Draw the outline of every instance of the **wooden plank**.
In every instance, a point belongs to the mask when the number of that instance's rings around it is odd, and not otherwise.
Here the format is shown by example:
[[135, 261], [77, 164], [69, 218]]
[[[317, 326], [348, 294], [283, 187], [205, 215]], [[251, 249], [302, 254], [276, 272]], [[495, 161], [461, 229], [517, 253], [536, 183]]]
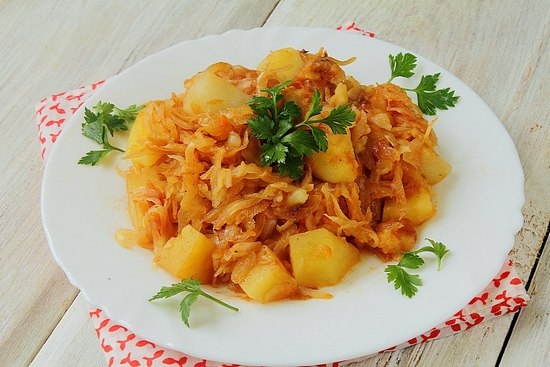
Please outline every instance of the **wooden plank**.
[[0, 278], [0, 297], [2, 301], [0, 312], [0, 349], [2, 353], [0, 365], [7, 361], [14, 366], [28, 365], [57, 324], [77, 294], [53, 259], [45, 239], [40, 217], [40, 191], [42, 168], [36, 126], [34, 122], [34, 105], [42, 97], [112, 76], [145, 56], [181, 41], [213, 33], [221, 33], [233, 28], [251, 28], [261, 26], [277, 1], [181, 1], [175, 0], [159, 2], [139, 1], [129, 3], [108, 1], [80, 2], [60, 0], [44, 2], [0, 2], [0, 20], [6, 31], [0, 32], [0, 44], [3, 55], [0, 59], [0, 77], [2, 81], [0, 112], [0, 127], [4, 134], [1, 148], [0, 171], [0, 229], [2, 249], [0, 264], [3, 274]]
[[106, 365], [106, 359], [100, 347], [100, 343], [94, 331], [92, 323], [88, 315], [89, 307], [82, 295], [79, 295], [69, 309], [32, 362], [29, 367], [61, 366], [67, 365], [70, 360], [71, 366], [75, 366], [97, 367]]
[[529, 291], [532, 299], [529, 305], [521, 311], [517, 323], [516, 323], [500, 363], [500, 367], [527, 366], [550, 366], [550, 266], [550, 239], [547, 239], [544, 249], [538, 261], [539, 265], [534, 275]]

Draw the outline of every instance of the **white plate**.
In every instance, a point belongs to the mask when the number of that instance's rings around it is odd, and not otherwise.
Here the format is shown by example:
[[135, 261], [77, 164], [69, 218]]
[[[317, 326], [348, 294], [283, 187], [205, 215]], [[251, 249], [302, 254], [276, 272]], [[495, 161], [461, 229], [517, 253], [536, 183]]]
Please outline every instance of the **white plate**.
[[[425, 284], [414, 298], [408, 299], [395, 290], [385, 279], [384, 265], [375, 259], [367, 259], [340, 285], [328, 290], [335, 296], [329, 300], [288, 301], [264, 305], [245, 301], [227, 292], [211, 290], [241, 310], [236, 313], [201, 300], [194, 306], [191, 316], [192, 329], [183, 326], [178, 313], [178, 300], [147, 302], [163, 286], [176, 281], [162, 270], [152, 268], [150, 252], [139, 249], [126, 250], [115, 242], [113, 235], [117, 229], [130, 227], [126, 208], [124, 182], [117, 174], [115, 166], [123, 164], [119, 156], [109, 163], [91, 167], [76, 164], [83, 153], [97, 147], [81, 135], [82, 108], [67, 125], [49, 157], [43, 181], [42, 202], [43, 221], [54, 256], [73, 284], [81, 289], [90, 303], [103, 309], [113, 319], [127, 326], [138, 335], [156, 343], [200, 358], [239, 364], [273, 366], [311, 365], [356, 358], [393, 346], [418, 335], [441, 323], [460, 309], [489, 283], [499, 270], [514, 242], [514, 236], [523, 223], [521, 209], [524, 202], [522, 168], [512, 140], [490, 108], [468, 87], [446, 70], [419, 56], [417, 75], [441, 72], [440, 86], [452, 87], [461, 98], [456, 108], [440, 113], [435, 128], [440, 141], [440, 152], [453, 166], [452, 174], [436, 188], [439, 214], [421, 229], [419, 239], [429, 237], [445, 243], [453, 251], [444, 260], [443, 271], [437, 272], [433, 263], [420, 272]], [[254, 68], [269, 51], [289, 46], [314, 52], [323, 47], [335, 58], [346, 59], [355, 55], [358, 59], [344, 69], [364, 84], [387, 81], [390, 73], [388, 55], [407, 51], [397, 46], [378, 40], [342, 31], [306, 28], [263, 28], [245, 31], [236, 30], [220, 35], [184, 42], [148, 57], [107, 82], [85, 105], [92, 106], [101, 100], [124, 107], [130, 104], [166, 98], [174, 91], [181, 91], [184, 80], [214, 62], [225, 61]], [[408, 81], [401, 79], [396, 81], [403, 85]]]

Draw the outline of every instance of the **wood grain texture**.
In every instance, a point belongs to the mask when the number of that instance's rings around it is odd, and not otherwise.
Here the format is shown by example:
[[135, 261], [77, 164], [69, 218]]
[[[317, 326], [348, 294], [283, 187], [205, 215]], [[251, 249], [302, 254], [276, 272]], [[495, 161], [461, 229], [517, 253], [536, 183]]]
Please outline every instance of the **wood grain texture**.
[[88, 314], [90, 309], [82, 295], [79, 295], [59, 323], [44, 345], [31, 363], [29, 367], [44, 366], [62, 366], [67, 365], [67, 361], [71, 361], [71, 366], [80, 367], [100, 367], [105, 366], [107, 362], [97, 337], [93, 329], [93, 325]]
[[[550, 361], [550, 269], [550, 239], [547, 239], [541, 255], [529, 289], [532, 299], [528, 307], [521, 311], [520, 316], [511, 333], [511, 337], [503, 354], [501, 366], [506, 367], [520, 366], [524, 364], [526, 360], [533, 366], [547, 366]], [[525, 341], [529, 341], [528, 346]]]
[[[0, 278], [0, 295], [2, 302], [0, 313], [0, 348], [2, 355], [0, 362], [9, 361], [16, 366], [28, 365], [47, 339], [78, 293], [55, 263], [50, 253], [40, 220], [40, 190], [42, 170], [33, 108], [42, 97], [112, 76], [146, 56], [181, 41], [236, 28], [246, 29], [261, 26], [275, 5], [276, 1], [171, 1], [161, 2], [63, 1], [34, 2], [0, 1], [0, 19], [6, 30], [0, 33], [0, 48], [3, 54], [0, 60], [1, 95], [0, 126], [5, 135], [0, 164], [0, 184], [2, 195], [0, 199], [0, 236], [3, 253], [0, 258], [0, 268], [8, 274]], [[45, 366], [64, 365], [63, 360], [45, 362]]]
[[477, 1], [448, 1], [316, 0], [226, 1], [222, 0], [111, 1], [82, 1], [54, 0], [46, 2], [0, 0], [0, 21], [4, 28], [0, 35], [0, 130], [5, 134], [0, 149], [0, 270], [0, 366], [41, 366], [104, 366], [106, 362], [87, 316], [86, 304], [51, 257], [40, 219], [40, 190], [42, 171], [33, 107], [41, 97], [113, 76], [148, 55], [184, 40], [221, 33], [233, 28], [247, 29], [262, 26], [311, 26], [332, 28], [350, 20], [375, 33], [377, 38], [397, 44], [434, 61], [454, 74], [480, 95], [499, 117], [516, 145], [525, 173], [524, 226], [518, 234], [512, 256], [523, 280], [531, 279], [529, 291], [532, 298], [530, 305], [518, 314], [502, 316], [457, 335], [395, 352], [379, 355], [355, 365], [360, 366], [485, 366], [550, 366], [550, 355], [548, 243], [541, 252], [547, 234], [550, 217], [550, 110], [547, 99], [550, 94], [550, 1], [509, 0]]

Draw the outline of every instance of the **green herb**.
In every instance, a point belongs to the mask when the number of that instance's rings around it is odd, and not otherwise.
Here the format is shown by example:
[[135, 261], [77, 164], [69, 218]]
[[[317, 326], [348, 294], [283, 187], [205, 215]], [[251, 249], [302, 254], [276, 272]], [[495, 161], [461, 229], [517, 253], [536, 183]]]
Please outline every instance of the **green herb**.
[[281, 175], [287, 175], [295, 180], [302, 179], [303, 173], [304, 157], [316, 152], [325, 151], [329, 148], [326, 133], [317, 125], [322, 124], [327, 125], [333, 133], [346, 134], [346, 128], [350, 126], [355, 119], [355, 113], [346, 105], [341, 105], [331, 110], [327, 117], [319, 119], [311, 119], [321, 114], [322, 107], [320, 91], [316, 90], [312, 96], [312, 100], [303, 120], [301, 108], [294, 101], [284, 101], [282, 92], [292, 81], [288, 81], [262, 91], [268, 95], [253, 97], [248, 103], [256, 116], [248, 120], [249, 127], [252, 135], [259, 139], [262, 144], [261, 165], [266, 166], [275, 166]]
[[417, 60], [416, 56], [409, 53], [404, 54], [400, 53], [396, 55], [389, 55], [389, 58], [391, 70], [391, 76], [388, 83], [393, 81], [396, 77], [402, 77], [409, 78], [414, 75], [414, 70], [417, 66], [416, 62]]
[[[440, 89], [436, 89], [436, 85], [440, 77], [440, 72], [432, 75], [426, 75], [422, 76], [417, 88], [401, 88], [407, 91], [414, 92], [417, 96], [417, 103], [422, 112], [427, 115], [435, 115], [437, 109], [442, 110], [446, 110], [450, 107], [454, 107], [460, 96], [456, 96], [454, 91], [449, 88]], [[417, 57], [409, 53], [400, 53], [396, 55], [389, 55], [389, 59], [391, 70], [391, 76], [388, 82], [392, 82], [397, 77], [411, 78], [414, 74], [414, 70], [416, 66]]]
[[156, 295], [148, 300], [151, 301], [159, 299], [172, 297], [182, 292], [189, 292], [183, 299], [180, 304], [180, 311], [183, 322], [190, 328], [189, 319], [191, 307], [198, 297], [202, 296], [227, 308], [234, 311], [238, 311], [238, 308], [234, 307], [211, 295], [201, 290], [200, 282], [195, 279], [184, 279], [179, 283], [175, 283], [168, 287], [164, 286], [161, 289]]
[[135, 119], [142, 106], [132, 105], [125, 109], [121, 109], [110, 103], [105, 103], [99, 102], [91, 109], [85, 108], [84, 113], [84, 121], [81, 129], [84, 136], [94, 141], [98, 144], [102, 146], [102, 149], [90, 151], [78, 161], [79, 164], [90, 165], [94, 166], [110, 152], [115, 151], [123, 152], [125, 151], [110, 144], [108, 135], [113, 136], [116, 131], [127, 131]]
[[393, 282], [396, 290], [400, 289], [402, 294], [410, 298], [411, 298], [418, 292], [418, 286], [422, 286], [422, 281], [419, 275], [411, 273], [405, 269], [418, 269], [426, 262], [418, 255], [425, 252], [430, 252], [436, 255], [438, 263], [438, 272], [441, 268], [442, 258], [449, 251], [444, 244], [430, 239], [426, 239], [430, 242], [430, 246], [425, 246], [417, 250], [404, 253], [400, 261], [395, 265], [389, 265], [384, 269], [387, 274], [387, 279], [389, 283]]

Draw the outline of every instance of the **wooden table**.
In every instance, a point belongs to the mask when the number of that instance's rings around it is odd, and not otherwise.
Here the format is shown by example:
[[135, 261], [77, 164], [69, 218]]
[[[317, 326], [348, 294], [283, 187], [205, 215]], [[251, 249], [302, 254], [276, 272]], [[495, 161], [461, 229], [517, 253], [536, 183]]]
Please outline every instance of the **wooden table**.
[[308, 26], [333, 27], [351, 20], [375, 33], [377, 37], [415, 51], [449, 70], [474, 89], [497, 114], [515, 142], [525, 171], [525, 224], [516, 237], [516, 245], [511, 254], [532, 298], [529, 306], [517, 314], [502, 316], [458, 335], [375, 357], [358, 364], [364, 366], [550, 366], [550, 249], [548, 245], [548, 230], [550, 218], [550, 43], [550, 1], [525, 0], [463, 1], [413, 1], [284, 0], [244, 1], [232, 0], [98, 1], [90, 2], [66, 0], [36, 1], [0, 0], [0, 124], [3, 135], [0, 158], [0, 270], [0, 366], [106, 366], [105, 360], [87, 314], [88, 309], [78, 290], [71, 285], [51, 255], [42, 227], [40, 215], [40, 189], [43, 170], [34, 118], [34, 105], [43, 97], [115, 75], [144, 57], [178, 42], [238, 28], [285, 26]]

